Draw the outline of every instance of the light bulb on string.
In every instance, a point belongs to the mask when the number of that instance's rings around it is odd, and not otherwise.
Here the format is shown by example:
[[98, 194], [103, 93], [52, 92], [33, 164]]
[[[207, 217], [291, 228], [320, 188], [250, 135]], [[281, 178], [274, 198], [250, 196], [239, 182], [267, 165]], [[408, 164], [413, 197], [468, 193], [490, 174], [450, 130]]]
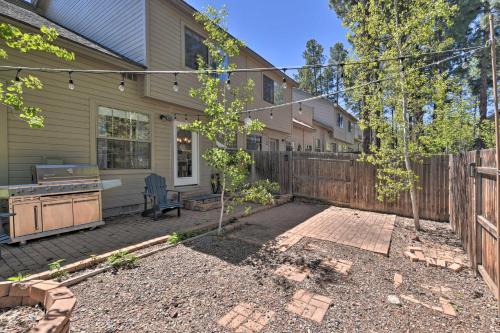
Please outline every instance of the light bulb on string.
[[272, 121], [273, 117], [273, 111], [271, 108], [270, 114], [270, 118]]
[[177, 114], [175, 112], [174, 116], [174, 120], [177, 120]]
[[178, 83], [177, 78], [178, 73], [174, 73], [174, 83], [172, 88], [174, 92], [178, 92], [179, 91], [179, 87]]
[[250, 126], [252, 122], [251, 114], [249, 111], [248, 114], [246, 118], [244, 119], [244, 123], [246, 127]]
[[286, 73], [287, 69], [285, 68], [283, 69], [284, 75], [284, 76], [282, 80], [282, 87], [283, 89], [287, 89], [288, 86], [287, 85]]
[[21, 81], [20, 80], [19, 73], [20, 75], [21, 69], [18, 69], [16, 73], [15, 80], [17, 82]]
[[299, 103], [299, 115], [302, 115], [302, 103]]
[[231, 72], [228, 72], [228, 77], [226, 83], [226, 88], [227, 90], [231, 90], [231, 82], [230, 75], [231, 77]]
[[185, 116], [185, 121], [188, 121], [188, 118], [186, 113]]
[[120, 92], [124, 92], [125, 90], [125, 74], [122, 74], [122, 78], [118, 88]]
[[68, 73], [69, 75], [68, 87], [70, 90], [74, 90], [75, 88], [74, 82], [73, 82], [71, 74], [73, 73], [71, 72]]

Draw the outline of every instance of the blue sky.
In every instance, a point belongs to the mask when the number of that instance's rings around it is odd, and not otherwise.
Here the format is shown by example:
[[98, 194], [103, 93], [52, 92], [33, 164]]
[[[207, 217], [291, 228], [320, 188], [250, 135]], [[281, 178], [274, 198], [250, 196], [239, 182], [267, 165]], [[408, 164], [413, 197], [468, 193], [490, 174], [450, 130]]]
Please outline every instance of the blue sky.
[[348, 46], [345, 38], [346, 30], [341, 24], [335, 13], [329, 9], [328, 0], [185, 0], [199, 11], [208, 4], [217, 7], [226, 5], [229, 13], [228, 22], [230, 32], [236, 37], [244, 41], [246, 45], [275, 65], [280, 67], [296, 65], [300, 65], [304, 63], [302, 56], [307, 41], [312, 38], [316, 39], [325, 49], [325, 53], [328, 57], [328, 48], [336, 42], [344, 42]]

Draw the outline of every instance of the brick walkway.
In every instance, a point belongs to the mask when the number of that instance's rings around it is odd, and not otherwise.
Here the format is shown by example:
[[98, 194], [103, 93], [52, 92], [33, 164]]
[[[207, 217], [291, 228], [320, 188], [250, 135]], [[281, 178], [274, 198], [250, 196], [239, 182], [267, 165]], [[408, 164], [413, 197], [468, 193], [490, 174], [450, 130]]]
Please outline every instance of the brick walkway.
[[[176, 216], [176, 212], [167, 213], [161, 220], [155, 221], [151, 218], [145, 218], [138, 214], [130, 215], [108, 219], [105, 225], [96, 229], [73, 232], [36, 240], [28, 241], [27, 245], [0, 245], [1, 254], [0, 263], [0, 281], [21, 272], [32, 274], [47, 270], [48, 263], [61, 259], [65, 259], [64, 265], [84, 259], [94, 254], [100, 254], [112, 251], [171, 233], [175, 231], [187, 230], [196, 227], [202, 228], [218, 220], [219, 209], [205, 212], [199, 212], [183, 210], [180, 218]], [[238, 209], [233, 215], [240, 213], [244, 209]]]
[[[263, 243], [274, 238], [277, 240], [276, 245], [281, 251], [285, 251], [304, 237], [309, 237], [355, 247], [382, 254], [388, 254], [395, 220], [395, 216], [332, 206], [310, 205], [297, 203], [297, 204], [278, 207], [271, 212], [264, 212], [256, 216], [251, 216], [246, 219], [249, 226], [243, 230], [233, 233], [233, 237], [253, 243]], [[273, 218], [270, 214], [276, 214], [273, 216], [280, 216], [279, 223], [269, 223]]]

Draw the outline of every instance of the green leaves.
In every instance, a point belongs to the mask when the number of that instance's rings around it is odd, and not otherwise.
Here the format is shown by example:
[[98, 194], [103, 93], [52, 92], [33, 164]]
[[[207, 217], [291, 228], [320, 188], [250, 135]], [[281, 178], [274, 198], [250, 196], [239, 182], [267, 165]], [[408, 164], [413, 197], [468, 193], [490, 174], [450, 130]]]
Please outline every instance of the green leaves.
[[[0, 23], [0, 39], [3, 40], [8, 47], [15, 49], [22, 53], [34, 51], [39, 51], [51, 54], [68, 61], [72, 61], [75, 57], [74, 53], [50, 43], [57, 39], [58, 35], [55, 29], [42, 26], [40, 30], [42, 34], [36, 34], [24, 33], [18, 28], [6, 23]], [[24, 88], [35, 90], [39, 90], [43, 88], [42, 82], [36, 77], [31, 75], [23, 76], [18, 72], [19, 81], [13, 80], [6, 84], [0, 83], [0, 102], [16, 111], [19, 117], [25, 121], [30, 127], [35, 128], [43, 127], [44, 123], [44, 119], [40, 114], [42, 110], [39, 107], [26, 105], [24, 101]], [[8, 54], [4, 49], [0, 48], [0, 58], [7, 58]]]
[[[224, 201], [221, 210], [229, 211], [237, 204], [249, 201], [264, 203], [272, 202], [271, 190], [277, 189], [269, 182], [260, 182], [253, 185], [248, 179], [250, 167], [253, 162], [251, 155], [243, 150], [229, 150], [228, 147], [235, 147], [238, 134], [247, 135], [264, 130], [264, 124], [260, 121], [255, 119], [245, 123], [242, 120], [246, 106], [253, 102], [254, 84], [253, 80], [233, 80], [230, 91], [226, 86], [221, 74], [236, 70], [236, 65], [230, 61], [238, 56], [243, 43], [231, 37], [227, 31], [225, 18], [227, 14], [225, 7], [219, 10], [209, 6], [203, 13], [194, 14], [195, 20], [202, 24], [208, 36], [204, 42], [210, 53], [210, 64], [205, 64], [202, 59], [198, 60], [199, 69], [197, 77], [200, 84], [200, 88], [191, 88], [190, 96], [199, 100], [204, 106], [205, 117], [182, 126], [182, 128], [198, 132], [213, 143], [213, 147], [206, 150], [203, 157], [214, 172], [219, 174], [222, 188], [222, 195], [228, 194], [232, 199], [228, 201]], [[221, 228], [222, 214], [219, 221], [219, 232]], [[225, 61], [227, 56], [230, 60], [229, 64]], [[239, 85], [233, 83], [243, 82]]]

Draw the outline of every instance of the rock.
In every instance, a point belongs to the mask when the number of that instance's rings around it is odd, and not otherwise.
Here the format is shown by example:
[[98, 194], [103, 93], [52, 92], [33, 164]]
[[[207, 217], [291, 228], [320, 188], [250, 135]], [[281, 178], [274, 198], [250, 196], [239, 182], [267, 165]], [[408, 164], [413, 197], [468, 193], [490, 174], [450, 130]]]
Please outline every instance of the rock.
[[387, 297], [387, 301], [391, 304], [400, 306], [401, 305], [401, 301], [400, 300], [396, 295], [388, 295]]

